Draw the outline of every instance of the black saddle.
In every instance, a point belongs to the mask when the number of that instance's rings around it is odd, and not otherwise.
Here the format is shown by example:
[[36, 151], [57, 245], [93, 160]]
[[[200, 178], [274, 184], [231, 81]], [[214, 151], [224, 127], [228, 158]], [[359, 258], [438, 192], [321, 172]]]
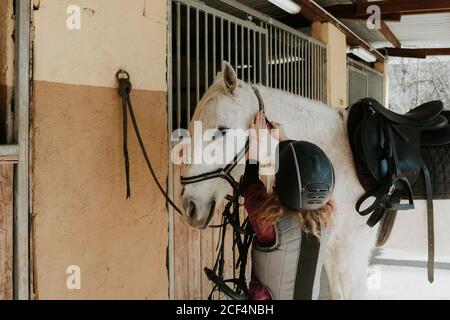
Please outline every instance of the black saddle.
[[[431, 177], [427, 165], [422, 156], [423, 148], [438, 145], [446, 145], [450, 143], [450, 131], [447, 118], [443, 114], [443, 105], [441, 101], [432, 101], [421, 105], [405, 114], [399, 114], [387, 109], [371, 97], [359, 101], [349, 107], [348, 132], [358, 177], [366, 192], [357, 202], [356, 209], [361, 216], [371, 214], [367, 222], [371, 227], [377, 224], [384, 215], [390, 210], [406, 210], [414, 208], [414, 202], [413, 187], [419, 180], [423, 180], [427, 200], [428, 218], [428, 233], [429, 251], [428, 274], [429, 282], [433, 281], [434, 242], [433, 219], [433, 191]], [[363, 203], [371, 197], [375, 197], [375, 201], [362, 210]], [[400, 203], [399, 199], [407, 199], [407, 203]]]

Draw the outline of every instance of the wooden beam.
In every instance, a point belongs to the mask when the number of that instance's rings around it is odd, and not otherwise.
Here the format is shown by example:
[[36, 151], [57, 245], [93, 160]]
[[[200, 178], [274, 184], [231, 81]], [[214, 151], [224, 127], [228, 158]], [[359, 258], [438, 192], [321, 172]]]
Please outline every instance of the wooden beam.
[[18, 161], [18, 151], [19, 149], [17, 145], [0, 145], [0, 164], [5, 163], [17, 163]]
[[15, 1], [16, 24], [15, 37], [15, 87], [14, 100], [16, 127], [15, 140], [19, 144], [18, 157], [18, 164], [15, 169], [14, 178], [14, 266], [13, 274], [14, 276], [14, 299], [25, 300], [30, 300], [30, 241], [29, 235], [30, 231], [29, 226], [30, 217], [29, 196], [29, 120], [30, 116], [29, 112], [30, 90], [30, 35], [31, 1]]
[[388, 41], [397, 48], [401, 48], [401, 43], [384, 21], [381, 21], [380, 25], [381, 27], [379, 30]]
[[378, 61], [384, 61], [384, 57], [381, 53], [374, 49], [365, 41], [358, 36], [352, 31], [329, 13], [322, 7], [312, 0], [294, 0], [297, 4], [301, 5], [302, 10], [299, 12], [311, 22], [316, 22], [316, 21], [332, 23], [334, 25], [341, 31], [345, 34], [348, 43], [353, 46], [358, 46], [362, 47], [370, 52], [375, 55]]
[[[367, 20], [372, 14], [357, 15], [357, 4], [344, 4], [340, 5], [333, 5], [324, 8], [335, 17], [339, 19], [356, 20]], [[381, 21], [390, 21], [397, 22], [401, 21], [401, 13], [393, 13], [387, 14], [381, 13]]]
[[367, 14], [367, 8], [371, 5], [377, 5], [380, 9], [383, 14], [392, 14], [396, 13], [405, 14], [422, 14], [429, 13], [446, 12], [450, 12], [450, 0], [409, 0], [391, 1], [387, 1], [365, 2], [358, 2], [356, 14], [360, 16], [363, 16]]
[[307, 27], [311, 25], [311, 23], [309, 19], [308, 19], [303, 15], [299, 13], [294, 15], [289, 15], [279, 18], [278, 21], [291, 27], [295, 29], [297, 29]]
[[13, 299], [13, 175], [14, 169], [12, 164], [0, 164], [0, 300], [9, 300]]
[[428, 56], [434, 56], [438, 55], [446, 56], [450, 56], [450, 48], [424, 48], [416, 49], [394, 48], [383, 48], [385, 49], [378, 49], [383, 52], [384, 51], [387, 55], [392, 56], [403, 57], [416, 58], [420, 58], [422, 59]]

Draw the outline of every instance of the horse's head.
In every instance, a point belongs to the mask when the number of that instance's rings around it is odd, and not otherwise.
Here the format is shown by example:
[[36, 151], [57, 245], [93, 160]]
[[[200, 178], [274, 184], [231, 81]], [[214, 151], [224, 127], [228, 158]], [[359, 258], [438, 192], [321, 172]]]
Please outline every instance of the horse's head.
[[[245, 131], [248, 127], [251, 117], [258, 109], [258, 100], [254, 94], [251, 86], [237, 79], [237, 75], [230, 63], [224, 62], [222, 66], [222, 71], [218, 73], [214, 82], [205, 93], [197, 106], [189, 128], [191, 137], [191, 163], [182, 167], [181, 173], [183, 177], [193, 177], [212, 172], [225, 167], [232, 159], [235, 154], [243, 149], [245, 142]], [[214, 213], [216, 206], [220, 204], [230, 191], [230, 185], [225, 179], [213, 178], [183, 185], [181, 196], [182, 205], [186, 220], [191, 226], [202, 229], [207, 227]], [[244, 167], [243, 161], [232, 170], [231, 174], [236, 181], [242, 175]], [[216, 156], [215, 161], [205, 161], [204, 156], [211, 153]], [[199, 132], [193, 127], [201, 125], [203, 137], [199, 137]], [[200, 163], [192, 161], [195, 157], [197, 153], [197, 159], [203, 159]], [[217, 150], [223, 151], [222, 155], [217, 157]], [[203, 146], [197, 149], [194, 145], [199, 143]], [[234, 145], [234, 150], [228, 149], [229, 145]], [[230, 143], [232, 139], [240, 143]], [[203, 156], [198, 158], [200, 152]]]

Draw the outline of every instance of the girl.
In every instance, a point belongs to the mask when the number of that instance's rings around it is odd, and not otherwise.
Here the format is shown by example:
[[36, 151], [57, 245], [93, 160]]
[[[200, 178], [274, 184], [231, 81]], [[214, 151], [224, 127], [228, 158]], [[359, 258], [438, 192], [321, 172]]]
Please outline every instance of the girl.
[[[252, 278], [249, 288], [250, 299], [256, 300], [285, 299], [317, 299], [319, 292], [320, 276], [328, 233], [327, 230], [336, 207], [331, 199], [334, 186], [334, 171], [331, 163], [323, 151], [314, 144], [304, 141], [287, 140], [282, 126], [277, 123], [270, 123], [271, 127], [279, 131], [279, 144], [277, 148], [277, 160], [278, 170], [275, 176], [275, 185], [272, 192], [268, 193], [258, 174], [259, 168], [256, 156], [250, 152], [245, 171], [243, 182], [244, 205], [256, 235], [252, 247]], [[268, 129], [264, 112], [258, 112], [253, 119], [250, 128], [250, 150], [256, 150], [263, 129]]]

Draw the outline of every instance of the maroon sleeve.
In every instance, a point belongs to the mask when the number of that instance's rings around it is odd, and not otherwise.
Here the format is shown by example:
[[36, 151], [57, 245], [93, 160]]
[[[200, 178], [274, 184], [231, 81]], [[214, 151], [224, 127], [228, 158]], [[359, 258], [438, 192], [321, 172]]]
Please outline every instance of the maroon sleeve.
[[258, 245], [263, 247], [267, 247], [272, 246], [275, 242], [276, 238], [275, 233], [275, 229], [272, 225], [270, 228], [261, 229], [257, 223], [258, 208], [261, 203], [266, 198], [267, 192], [265, 187], [262, 183], [258, 183], [252, 185], [246, 189], [243, 195], [244, 197], [244, 206], [247, 212], [249, 217], [249, 221], [255, 233], [255, 235]]
[[[257, 223], [258, 214], [258, 210], [262, 202], [267, 197], [267, 193], [265, 185], [259, 179], [258, 173], [259, 169], [258, 163], [253, 165], [247, 162], [243, 182], [243, 188], [244, 206], [247, 212], [249, 219], [249, 221], [255, 233], [256, 242], [257, 242], [259, 246], [266, 247], [272, 246], [276, 242], [275, 228], [272, 226], [263, 230], [259, 226]], [[256, 277], [253, 276], [249, 284], [249, 296], [250, 300], [271, 300], [271, 296], [268, 290]]]
[[262, 285], [256, 278], [252, 278], [249, 285], [249, 299], [252, 300], [272, 300], [271, 296], [267, 288]]

